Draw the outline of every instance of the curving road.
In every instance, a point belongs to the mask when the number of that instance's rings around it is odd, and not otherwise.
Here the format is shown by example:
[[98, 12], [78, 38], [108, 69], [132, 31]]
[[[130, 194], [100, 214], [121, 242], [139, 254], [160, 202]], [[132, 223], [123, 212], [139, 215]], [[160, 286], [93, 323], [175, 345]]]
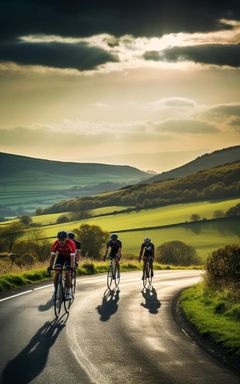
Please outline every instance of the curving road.
[[20, 384], [31, 383], [52, 383], [57, 384], [62, 382], [77, 384], [97, 383], [102, 384], [112, 383], [177, 384], [235, 384], [239, 383], [239, 378], [219, 364], [179, 329], [172, 317], [172, 300], [178, 291], [199, 281], [200, 271], [160, 271], [155, 273], [153, 289], [142, 292], [139, 272], [123, 273], [119, 291], [106, 291], [105, 275], [82, 277], [78, 280], [78, 286], [75, 300], [71, 308], [69, 318], [65, 315], [58, 322], [54, 318], [52, 305], [49, 299], [53, 290], [50, 286], [35, 290], [0, 302], [0, 332], [1, 352], [0, 363], [2, 383]]

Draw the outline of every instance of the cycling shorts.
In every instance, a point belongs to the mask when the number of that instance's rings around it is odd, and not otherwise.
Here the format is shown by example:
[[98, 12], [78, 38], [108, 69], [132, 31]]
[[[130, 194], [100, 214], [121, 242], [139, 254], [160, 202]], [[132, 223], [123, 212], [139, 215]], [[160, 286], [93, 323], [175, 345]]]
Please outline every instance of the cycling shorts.
[[70, 257], [70, 255], [66, 257], [64, 255], [60, 254], [59, 254], [56, 259], [55, 266], [55, 268], [59, 268], [59, 269], [63, 268], [64, 264], [66, 268], [70, 268], [71, 264]]
[[153, 262], [153, 256], [150, 256], [144, 255], [143, 258], [144, 261], [148, 261], [147, 260], [151, 263]]
[[110, 253], [110, 256], [109, 256], [112, 261], [112, 259], [116, 259], [120, 260], [120, 257], [116, 255], [111, 255]]

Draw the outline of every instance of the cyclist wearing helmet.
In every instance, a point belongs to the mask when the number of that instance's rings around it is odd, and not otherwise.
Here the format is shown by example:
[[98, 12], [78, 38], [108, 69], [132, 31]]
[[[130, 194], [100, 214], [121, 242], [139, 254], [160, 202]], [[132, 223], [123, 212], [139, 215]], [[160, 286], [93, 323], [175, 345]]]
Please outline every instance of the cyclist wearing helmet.
[[69, 232], [68, 234], [68, 238], [72, 240], [73, 241], [74, 241], [76, 248], [76, 256], [75, 260], [76, 266], [79, 261], [81, 256], [81, 245], [80, 241], [75, 239], [75, 234], [73, 232]]
[[143, 254], [143, 263], [144, 261], [143, 268], [143, 273], [145, 268], [147, 259], [149, 260], [151, 269], [151, 274], [153, 278], [153, 269], [154, 251], [154, 244], [152, 243], [150, 238], [145, 238], [144, 241], [141, 246], [140, 250], [139, 259], [139, 263], [141, 260]]
[[[65, 272], [66, 277], [66, 282], [67, 290], [65, 300], [72, 300], [71, 283], [71, 277], [70, 272], [74, 269], [76, 248], [75, 244], [72, 240], [67, 238], [67, 232], [63, 231], [59, 231], [57, 235], [58, 239], [53, 244], [51, 248], [51, 253], [48, 271], [51, 271], [55, 259], [55, 269], [54, 286], [56, 286], [59, 272], [64, 266], [69, 270]], [[53, 296], [54, 298], [54, 293]]]
[[[120, 269], [119, 262], [119, 261], [121, 257], [122, 245], [121, 241], [118, 239], [118, 235], [115, 233], [114, 232], [111, 236], [111, 239], [108, 241], [103, 259], [104, 262], [106, 258], [109, 250], [109, 248], [111, 248], [110, 253], [110, 258], [115, 258], [116, 262], [116, 266], [118, 273]], [[115, 276], [112, 278], [115, 279]]]

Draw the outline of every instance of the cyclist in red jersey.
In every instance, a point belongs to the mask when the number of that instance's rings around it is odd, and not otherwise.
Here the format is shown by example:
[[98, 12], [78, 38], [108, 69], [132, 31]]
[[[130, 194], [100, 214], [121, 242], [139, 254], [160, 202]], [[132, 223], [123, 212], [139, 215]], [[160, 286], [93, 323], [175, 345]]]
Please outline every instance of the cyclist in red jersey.
[[57, 235], [58, 239], [53, 244], [51, 250], [51, 255], [48, 270], [49, 272], [52, 268], [55, 259], [55, 268], [56, 268], [54, 280], [54, 286], [56, 286], [58, 278], [59, 271], [63, 268], [64, 264], [68, 271], [65, 272], [66, 278], [66, 282], [67, 290], [65, 300], [72, 300], [71, 283], [71, 273], [74, 267], [75, 263], [76, 248], [75, 244], [72, 240], [67, 238], [67, 232], [63, 231], [59, 231]]

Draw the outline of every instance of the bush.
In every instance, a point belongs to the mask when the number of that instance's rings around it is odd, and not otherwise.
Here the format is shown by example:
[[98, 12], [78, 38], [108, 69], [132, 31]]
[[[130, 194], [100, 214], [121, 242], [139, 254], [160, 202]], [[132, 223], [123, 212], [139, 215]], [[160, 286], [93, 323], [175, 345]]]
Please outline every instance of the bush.
[[211, 254], [206, 263], [206, 282], [209, 287], [216, 288], [223, 288], [230, 285], [239, 283], [240, 279], [240, 245], [231, 244], [233, 245], [228, 245], [223, 248], [218, 249]]
[[195, 221], [193, 222], [197, 221], [201, 220], [201, 219], [200, 215], [196, 214], [192, 214], [191, 217], [191, 221]]
[[43, 262], [49, 259], [50, 249], [50, 244], [45, 240], [41, 240], [28, 239], [30, 240], [25, 240], [19, 241], [15, 243], [12, 249], [13, 252], [18, 252], [19, 255], [23, 256], [24, 254], [28, 254], [32, 257], [41, 262]]
[[235, 205], [237, 206], [232, 207], [225, 213], [225, 217], [239, 217], [240, 215], [240, 204]]
[[180, 265], [184, 266], [198, 264], [200, 263], [200, 260], [198, 256], [194, 247], [188, 245], [183, 242], [179, 241], [170, 241], [172, 242], [167, 242], [163, 244], [157, 248], [157, 261], [160, 263], [167, 264]]

